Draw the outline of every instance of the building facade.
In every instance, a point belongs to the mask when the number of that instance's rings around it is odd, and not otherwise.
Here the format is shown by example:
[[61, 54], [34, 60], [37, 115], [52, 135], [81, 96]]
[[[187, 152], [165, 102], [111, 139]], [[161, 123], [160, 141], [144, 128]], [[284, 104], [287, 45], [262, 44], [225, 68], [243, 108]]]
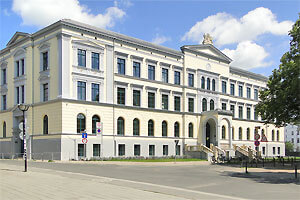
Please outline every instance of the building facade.
[[286, 142], [290, 142], [292, 143], [294, 148], [294, 152], [300, 152], [300, 127], [295, 125], [289, 125], [284, 128], [285, 134], [285, 140]]
[[[32, 34], [17, 32], [8, 43], [6, 48], [0, 51], [1, 84], [0, 141], [0, 154], [15, 154], [22, 153], [22, 142], [19, 137], [19, 123], [24, 120], [16, 105], [24, 103], [31, 105], [25, 116], [27, 131], [31, 136], [27, 143], [31, 155], [45, 155], [50, 152], [55, 158], [63, 160], [98, 157], [168, 156], [186, 154], [186, 147], [195, 145], [216, 146], [233, 154], [233, 147], [245, 145], [254, 149], [254, 128], [260, 126], [259, 133], [268, 137], [268, 142], [261, 142], [259, 149], [263, 156], [281, 156], [285, 154], [283, 128], [277, 128], [273, 125], [264, 125], [255, 111], [255, 106], [258, 102], [258, 91], [266, 87], [266, 77], [230, 66], [231, 59], [214, 47], [210, 38], [206, 36], [203, 44], [182, 46], [180, 51], [175, 50], [71, 20], [65, 19], [57, 22]], [[96, 122], [103, 122], [103, 137], [96, 136]], [[88, 132], [88, 144], [82, 144], [81, 132]], [[177, 139], [178, 145], [174, 144]]]

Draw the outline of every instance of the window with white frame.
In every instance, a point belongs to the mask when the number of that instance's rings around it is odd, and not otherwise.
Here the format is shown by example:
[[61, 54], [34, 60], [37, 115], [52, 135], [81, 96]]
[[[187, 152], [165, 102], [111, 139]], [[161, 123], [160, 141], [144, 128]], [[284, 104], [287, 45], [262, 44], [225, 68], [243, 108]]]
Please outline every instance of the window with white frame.
[[162, 68], [162, 80], [164, 83], [168, 83], [168, 69], [164, 68]]
[[92, 84], [92, 99], [90, 100], [94, 101], [99, 102], [100, 89], [99, 84], [93, 83]]
[[80, 81], [78, 81], [77, 84], [77, 96], [78, 100], [86, 100], [86, 82]]
[[48, 101], [49, 92], [48, 91], [48, 83], [44, 83], [46, 84], [43, 84], [43, 99], [44, 103], [46, 101]]

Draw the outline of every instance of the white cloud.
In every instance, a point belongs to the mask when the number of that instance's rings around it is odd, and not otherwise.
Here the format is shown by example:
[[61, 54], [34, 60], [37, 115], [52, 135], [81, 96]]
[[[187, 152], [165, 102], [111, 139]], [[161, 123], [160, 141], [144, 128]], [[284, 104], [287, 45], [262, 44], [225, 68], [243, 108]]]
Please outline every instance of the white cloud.
[[159, 45], [164, 43], [168, 41], [171, 41], [171, 38], [169, 37], [164, 36], [157, 34], [156, 33], [156, 37], [152, 39], [152, 43], [159, 44]]
[[233, 60], [231, 64], [231, 66], [237, 67], [245, 69], [251, 69], [261, 67], [266, 67], [272, 64], [271, 62], [265, 62], [265, 57], [266, 59], [269, 55], [262, 46], [258, 45], [255, 43], [251, 41], [243, 41], [237, 45], [237, 48], [233, 50], [227, 48], [221, 51]]
[[122, 19], [126, 13], [122, 10], [116, 6], [111, 7], [107, 8], [103, 14], [100, 13], [95, 15], [91, 13], [89, 9], [84, 5], [80, 4], [78, 0], [14, 0], [13, 3], [12, 9], [15, 13], [19, 14], [22, 18], [24, 25], [33, 25], [41, 27], [46, 26], [52, 23], [61, 19], [66, 18], [76, 20], [81, 22], [86, 23], [103, 28], [112, 27], [114, 26], [116, 20]]
[[219, 45], [233, 44], [238, 43], [243, 41], [254, 40], [260, 35], [267, 33], [270, 33], [276, 35], [286, 35], [293, 25], [293, 21], [286, 21], [278, 22], [275, 15], [272, 11], [268, 9], [263, 7], [259, 7], [249, 12], [245, 15], [239, 19], [227, 13], [219, 13], [210, 16], [196, 23], [182, 38], [183, 41], [187, 40], [195, 42], [200, 43], [202, 42], [204, 33], [210, 33], [214, 39], [216, 44]]

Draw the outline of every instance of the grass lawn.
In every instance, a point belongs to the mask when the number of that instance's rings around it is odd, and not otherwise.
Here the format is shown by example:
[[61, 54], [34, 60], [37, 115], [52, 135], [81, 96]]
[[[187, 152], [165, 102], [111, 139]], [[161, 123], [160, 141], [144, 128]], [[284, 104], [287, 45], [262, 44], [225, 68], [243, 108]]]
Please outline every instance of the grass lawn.
[[[108, 161], [116, 161], [133, 162], [175, 162], [175, 159], [173, 158], [160, 158], [162, 159], [156, 158], [158, 159], [117, 159], [105, 160]], [[176, 159], [176, 162], [181, 162], [198, 161], [207, 161], [207, 160], [191, 158], [190, 159], [184, 158], [180, 158]]]

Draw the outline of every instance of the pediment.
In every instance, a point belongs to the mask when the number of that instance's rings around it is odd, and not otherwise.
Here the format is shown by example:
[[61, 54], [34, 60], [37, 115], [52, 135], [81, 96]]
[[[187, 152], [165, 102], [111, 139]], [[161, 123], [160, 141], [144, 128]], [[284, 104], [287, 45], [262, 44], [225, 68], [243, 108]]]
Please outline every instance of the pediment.
[[16, 32], [7, 44], [7, 46], [8, 46], [14, 43], [19, 40], [24, 38], [30, 35], [30, 34], [22, 32]]
[[201, 44], [199, 45], [188, 45], [181, 47], [183, 48], [181, 49], [190, 50], [191, 53], [199, 54], [206, 57], [215, 59], [220, 60], [227, 63], [230, 63], [232, 60], [218, 49], [212, 45], [210, 44]]
[[103, 47], [95, 42], [88, 40], [73, 40], [72, 43], [74, 44], [86, 46], [99, 49], [104, 50], [104, 47]]

